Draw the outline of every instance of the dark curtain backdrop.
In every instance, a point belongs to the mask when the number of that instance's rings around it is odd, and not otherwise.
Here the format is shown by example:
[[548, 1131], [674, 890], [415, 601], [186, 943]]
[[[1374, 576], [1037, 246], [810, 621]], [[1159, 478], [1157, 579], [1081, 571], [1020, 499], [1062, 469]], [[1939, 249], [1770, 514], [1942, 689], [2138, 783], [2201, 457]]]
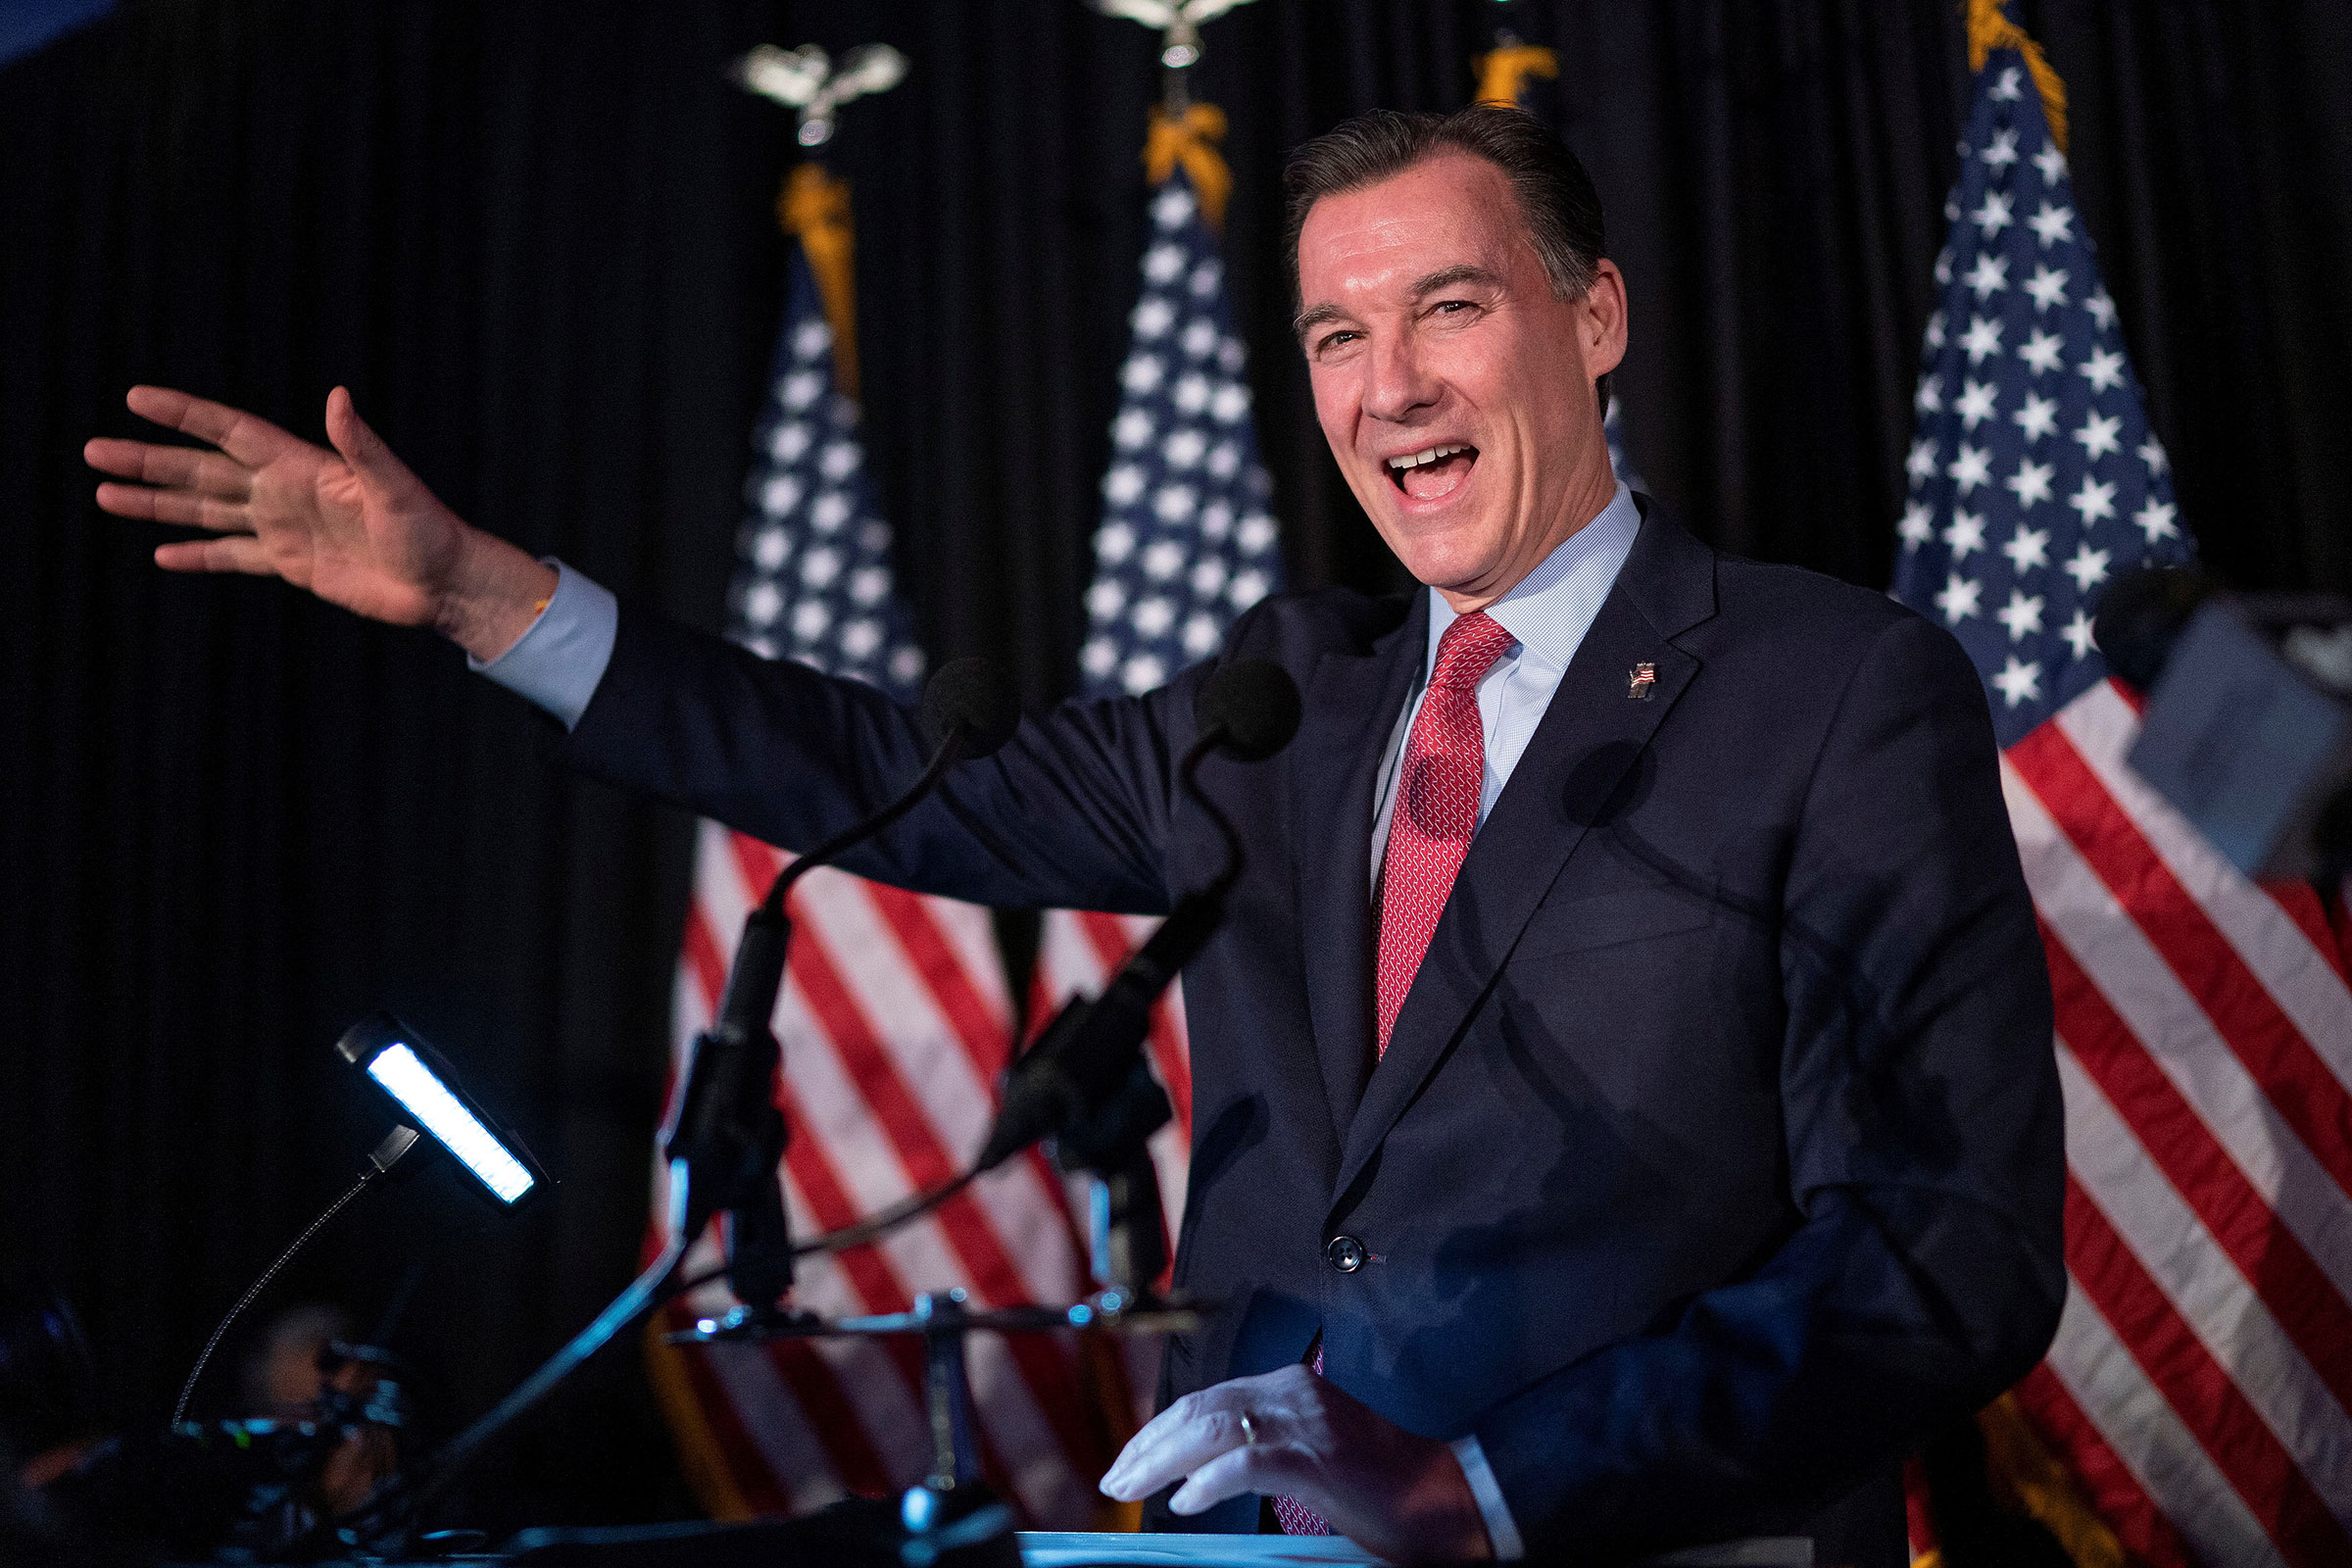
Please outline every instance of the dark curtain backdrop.
[[[442, 1172], [383, 1195], [323, 1238], [273, 1298], [340, 1299], [366, 1323], [421, 1267], [400, 1331], [445, 1424], [484, 1408], [632, 1273], [661, 1094], [689, 824], [544, 767], [521, 710], [426, 636], [367, 626], [267, 582], [165, 578], [146, 560], [160, 530], [101, 518], [76, 453], [85, 435], [130, 431], [122, 388], [157, 379], [244, 405], [316, 437], [323, 395], [338, 380], [418, 471], [468, 517], [701, 624], [719, 621], [752, 416], [779, 307], [782, 248], [769, 209], [791, 147], [785, 116], [725, 82], [721, 67], [753, 43], [894, 41], [914, 63], [903, 88], [849, 109], [831, 162], [855, 183], [868, 440], [933, 656], [995, 655], [1041, 703], [1070, 686], [1096, 495], [1143, 227], [1140, 149], [1156, 41], [1067, 0], [899, 4], [148, 0], [0, 74], [0, 1267], [55, 1280], [88, 1317], [115, 1421], [160, 1421], [215, 1316], [346, 1179], [381, 1123], [327, 1047], [360, 1011], [390, 1004], [437, 1040], [562, 1181], [549, 1202], [510, 1222], [482, 1211]], [[1634, 301], [1634, 351], [1619, 378], [1635, 454], [1660, 496], [1717, 544], [1880, 585], [1887, 575], [1915, 362], [1968, 83], [1950, 0], [1530, 0], [1519, 27], [1564, 57], [1542, 100], [1593, 169]], [[2193, 528], [2215, 568], [2248, 585], [2351, 587], [2352, 16], [2341, 4], [2020, 4], [2073, 91], [2078, 188]], [[1212, 25], [1197, 90], [1231, 114], [1231, 268], [1295, 581], [1384, 586], [1396, 577], [1324, 454], [1287, 330], [1277, 177], [1282, 150], [1358, 109], [1458, 105], [1496, 10], [1483, 0], [1264, 0]], [[522, 1433], [484, 1480], [507, 1518], [622, 1519], [688, 1509], [635, 1357], [624, 1348]]]

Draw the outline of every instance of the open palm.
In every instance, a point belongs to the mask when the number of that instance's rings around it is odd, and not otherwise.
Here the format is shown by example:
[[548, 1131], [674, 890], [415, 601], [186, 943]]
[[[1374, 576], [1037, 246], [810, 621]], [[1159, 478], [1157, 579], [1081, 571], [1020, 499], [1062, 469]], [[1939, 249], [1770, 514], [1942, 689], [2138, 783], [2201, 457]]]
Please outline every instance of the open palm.
[[172, 389], [138, 385], [126, 395], [129, 408], [144, 418], [211, 443], [215, 451], [108, 438], [88, 441], [83, 453], [90, 466], [124, 482], [101, 483], [97, 505], [115, 515], [209, 529], [217, 537], [164, 544], [154, 553], [158, 564], [172, 570], [272, 575], [371, 619], [406, 625], [436, 624], [469, 531], [356, 415], [348, 390], [337, 386], [326, 401], [326, 429], [334, 451], [309, 443], [257, 416]]

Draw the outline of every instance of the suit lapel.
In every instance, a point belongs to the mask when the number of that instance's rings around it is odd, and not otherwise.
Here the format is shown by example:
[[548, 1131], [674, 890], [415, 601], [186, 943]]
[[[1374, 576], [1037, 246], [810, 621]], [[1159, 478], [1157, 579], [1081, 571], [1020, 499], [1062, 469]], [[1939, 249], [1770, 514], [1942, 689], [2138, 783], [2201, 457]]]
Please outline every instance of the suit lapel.
[[1368, 655], [1325, 654], [1313, 671], [1304, 700], [1302, 724], [1291, 747], [1293, 842], [1298, 845], [1298, 896], [1313, 1036], [1335, 1129], [1344, 1134], [1355, 1112], [1371, 1063], [1371, 935], [1369, 919], [1370, 842], [1374, 788], [1385, 747], [1425, 657], [1428, 629], [1427, 595], [1417, 592], [1401, 625], [1375, 641]]
[[[1534, 736], [1473, 843], [1396, 1023], [1389, 1050], [1371, 1075], [1344, 1135], [1342, 1167], [1332, 1193], [1337, 1202], [1434, 1070], [1489, 987], [1521, 931], [1602, 807], [1696, 671], [1699, 662], [1667, 640], [1714, 612], [1713, 554], [1651, 507], [1624, 568], [1566, 671]], [[1647, 699], [1629, 697], [1632, 670], [1645, 662], [1654, 668]], [[1368, 825], [1356, 847], [1358, 901], [1368, 872]], [[1326, 1032], [1318, 1009], [1318, 1043]]]

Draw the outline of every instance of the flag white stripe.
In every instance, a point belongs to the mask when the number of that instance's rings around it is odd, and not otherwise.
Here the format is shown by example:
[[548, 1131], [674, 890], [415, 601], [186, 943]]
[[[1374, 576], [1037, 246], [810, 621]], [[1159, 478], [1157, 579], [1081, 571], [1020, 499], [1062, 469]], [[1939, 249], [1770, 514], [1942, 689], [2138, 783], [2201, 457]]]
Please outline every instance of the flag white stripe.
[[2067, 1155], [2072, 1171], [2150, 1276], [2324, 1496], [2333, 1490], [2338, 1508], [2352, 1500], [2340, 1479], [2331, 1490], [2327, 1477], [2352, 1477], [2352, 1422], [2256, 1291], [2151, 1159], [2131, 1127], [2061, 1040], [2056, 1054], [2065, 1101]]
[[2146, 937], [2059, 829], [2033, 791], [2005, 759], [2000, 772], [2015, 835], [2037, 909], [2162, 1071], [2224, 1148], [2248, 1181], [2340, 1289], [2352, 1289], [2352, 1201], [2318, 1163]]
[[2100, 1432], [2111, 1449], [2205, 1562], [2220, 1568], [2286, 1567], [2269, 1534], [2071, 1276], [2060, 1325], [2045, 1361]]

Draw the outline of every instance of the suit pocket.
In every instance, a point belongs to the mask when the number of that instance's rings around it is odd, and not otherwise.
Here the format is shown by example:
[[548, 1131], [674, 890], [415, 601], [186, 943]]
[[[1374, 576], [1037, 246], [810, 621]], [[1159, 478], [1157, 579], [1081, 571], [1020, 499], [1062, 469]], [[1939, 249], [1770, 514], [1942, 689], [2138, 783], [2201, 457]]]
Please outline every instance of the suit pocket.
[[1713, 902], [1700, 892], [1669, 887], [1645, 886], [1540, 906], [1510, 960], [1514, 963], [1595, 950], [1697, 929], [1710, 923], [1715, 913]]

